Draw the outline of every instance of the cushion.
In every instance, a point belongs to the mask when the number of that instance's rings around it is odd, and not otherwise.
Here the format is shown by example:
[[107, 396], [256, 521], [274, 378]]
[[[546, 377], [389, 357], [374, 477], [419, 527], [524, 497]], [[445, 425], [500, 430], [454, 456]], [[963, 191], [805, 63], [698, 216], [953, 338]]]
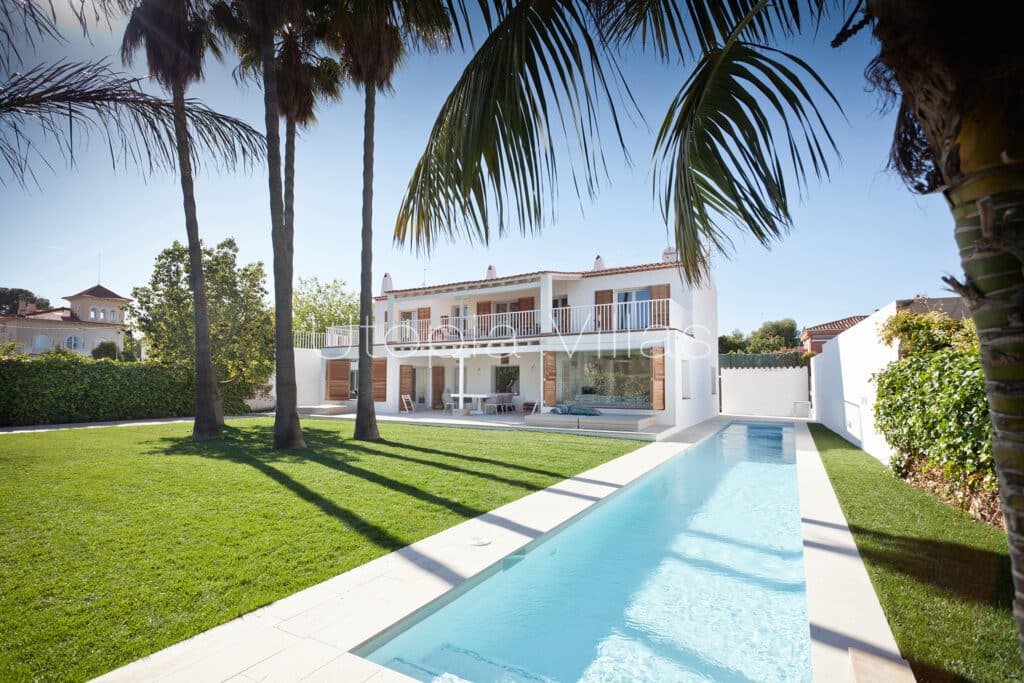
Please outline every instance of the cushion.
[[569, 410], [569, 414], [574, 415], [595, 416], [603, 414], [598, 409], [582, 406], [571, 406]]

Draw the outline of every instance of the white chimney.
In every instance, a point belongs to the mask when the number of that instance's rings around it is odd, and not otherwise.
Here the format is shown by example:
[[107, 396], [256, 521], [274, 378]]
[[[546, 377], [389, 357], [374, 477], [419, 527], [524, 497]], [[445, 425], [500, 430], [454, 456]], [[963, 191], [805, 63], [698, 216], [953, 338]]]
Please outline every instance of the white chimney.
[[383, 294], [392, 291], [394, 288], [393, 281], [392, 277], [390, 273], [385, 273], [383, 277], [382, 282], [381, 293]]
[[677, 261], [678, 259], [677, 251], [675, 247], [667, 247], [662, 251], [661, 259], [663, 263], [668, 263]]
[[493, 265], [489, 265], [487, 269], [486, 275], [486, 279], [491, 280], [496, 279], [497, 275], [495, 267]]
[[605, 263], [602, 257], [599, 254], [595, 259], [593, 269], [594, 271], [598, 271], [606, 269]]

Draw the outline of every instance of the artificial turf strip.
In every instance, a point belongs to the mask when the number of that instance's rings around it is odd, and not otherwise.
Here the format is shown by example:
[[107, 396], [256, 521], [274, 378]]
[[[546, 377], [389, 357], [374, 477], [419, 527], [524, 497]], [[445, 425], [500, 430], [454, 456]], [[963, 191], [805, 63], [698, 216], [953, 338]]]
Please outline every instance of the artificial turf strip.
[[308, 451], [279, 453], [270, 449], [272, 422], [264, 418], [229, 421], [223, 442], [190, 442], [191, 423], [0, 435], [0, 680], [86, 680], [432, 534], [637, 448], [633, 441], [543, 433], [476, 430], [381, 424], [381, 443], [353, 442], [351, 421], [306, 420], [303, 425]]
[[834, 489], [903, 657], [910, 662], [918, 681], [1020, 681], [1024, 673], [1011, 606], [1013, 589], [1005, 532], [981, 522], [895, 477], [887, 467], [823, 426], [812, 424], [810, 428]]

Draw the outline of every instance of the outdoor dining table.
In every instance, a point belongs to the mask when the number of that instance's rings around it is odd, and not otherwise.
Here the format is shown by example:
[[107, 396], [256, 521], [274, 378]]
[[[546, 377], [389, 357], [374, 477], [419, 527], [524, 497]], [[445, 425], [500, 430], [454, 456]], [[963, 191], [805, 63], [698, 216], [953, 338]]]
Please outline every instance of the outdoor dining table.
[[483, 401], [491, 396], [491, 394], [471, 393], [453, 393], [451, 395], [453, 399], [472, 399], [474, 402], [471, 414], [481, 415], [484, 414], [483, 405]]

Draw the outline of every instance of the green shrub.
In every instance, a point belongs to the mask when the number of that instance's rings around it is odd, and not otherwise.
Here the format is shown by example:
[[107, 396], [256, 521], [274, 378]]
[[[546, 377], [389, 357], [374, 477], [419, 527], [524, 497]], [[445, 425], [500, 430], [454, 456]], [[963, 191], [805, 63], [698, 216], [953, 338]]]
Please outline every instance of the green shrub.
[[[75, 354], [44, 354], [38, 357], [18, 356], [0, 357], [0, 425], [24, 425], [171, 417], [192, 415], [194, 411], [194, 380], [191, 368], [146, 362], [120, 362], [107, 359], [91, 360]], [[223, 407], [225, 415], [247, 413], [243, 392], [238, 385], [230, 385], [223, 390]]]
[[961, 500], [977, 489], [995, 490], [996, 485], [991, 448], [991, 425], [980, 359], [976, 353], [953, 348], [943, 348], [937, 351], [913, 355], [893, 363], [875, 377], [878, 388], [875, 416], [876, 426], [896, 453], [890, 465], [898, 475], [905, 476], [912, 461], [923, 460], [926, 466], [940, 469], [954, 497]]
[[97, 359], [107, 358], [113, 360], [117, 360], [118, 353], [116, 344], [111, 341], [102, 341], [94, 347], [91, 353], [93, 359]]

